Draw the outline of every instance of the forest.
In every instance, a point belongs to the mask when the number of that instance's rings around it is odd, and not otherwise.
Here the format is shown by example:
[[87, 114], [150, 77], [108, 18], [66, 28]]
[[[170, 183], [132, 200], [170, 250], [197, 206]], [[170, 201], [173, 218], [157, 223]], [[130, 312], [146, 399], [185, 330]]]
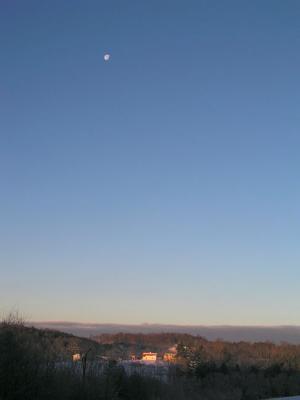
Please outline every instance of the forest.
[[[140, 335], [127, 334], [107, 335], [100, 335], [96, 338], [86, 339], [59, 332], [26, 327], [23, 321], [9, 317], [0, 323], [0, 400], [74, 400], [122, 400], [245, 400], [266, 399], [272, 397], [300, 394], [300, 346], [292, 345], [285, 343], [278, 345], [270, 343], [231, 343], [220, 340], [212, 342], [200, 337], [171, 333]], [[119, 363], [120, 353], [124, 357], [133, 351], [153, 350], [160, 353], [175, 345], [177, 349], [176, 361], [170, 365], [167, 382], [151, 377], [137, 374], [129, 375]], [[71, 357], [74, 352], [89, 353], [90, 360], [96, 360], [98, 356], [105, 356], [107, 361], [102, 374], [97, 375], [87, 368], [83, 376], [81, 369], [73, 367]]]

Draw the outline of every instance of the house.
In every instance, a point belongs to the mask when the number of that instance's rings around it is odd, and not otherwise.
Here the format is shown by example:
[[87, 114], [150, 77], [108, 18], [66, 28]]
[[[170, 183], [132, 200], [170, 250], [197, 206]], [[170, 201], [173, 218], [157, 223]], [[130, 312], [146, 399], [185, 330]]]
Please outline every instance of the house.
[[78, 353], [74, 354], [73, 353], [72, 358], [73, 362], [80, 361], [81, 359], [81, 355]]
[[149, 352], [146, 352], [142, 353], [142, 361], [157, 361], [157, 353]]
[[169, 352], [165, 353], [164, 353], [163, 357], [163, 361], [168, 362], [175, 362], [176, 360], [176, 354]]

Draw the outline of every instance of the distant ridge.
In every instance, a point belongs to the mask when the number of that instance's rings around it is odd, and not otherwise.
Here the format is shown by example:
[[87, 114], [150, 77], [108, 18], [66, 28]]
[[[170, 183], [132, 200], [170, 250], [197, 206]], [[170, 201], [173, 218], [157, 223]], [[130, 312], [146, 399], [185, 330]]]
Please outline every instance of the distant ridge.
[[186, 333], [205, 337], [209, 340], [221, 339], [232, 342], [243, 341], [257, 342], [262, 341], [270, 341], [275, 343], [286, 342], [294, 344], [300, 344], [300, 326], [231, 326], [221, 325], [215, 326], [193, 325], [150, 324], [131, 325], [125, 324], [111, 324], [89, 323], [67, 322], [62, 321], [54, 322], [32, 322], [28, 324], [39, 328], [53, 329], [84, 337], [88, 337], [102, 333], [115, 333], [119, 332], [134, 333], [161, 333], [163, 332]]

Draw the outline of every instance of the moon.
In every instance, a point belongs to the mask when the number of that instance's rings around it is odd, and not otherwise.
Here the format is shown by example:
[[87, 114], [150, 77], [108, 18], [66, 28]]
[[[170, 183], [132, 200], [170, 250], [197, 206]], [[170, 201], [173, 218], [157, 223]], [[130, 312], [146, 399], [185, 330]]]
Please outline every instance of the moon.
[[111, 55], [107, 53], [105, 54], [104, 55], [104, 61], [107, 61], [105, 62], [109, 61], [111, 56], [109, 56]]

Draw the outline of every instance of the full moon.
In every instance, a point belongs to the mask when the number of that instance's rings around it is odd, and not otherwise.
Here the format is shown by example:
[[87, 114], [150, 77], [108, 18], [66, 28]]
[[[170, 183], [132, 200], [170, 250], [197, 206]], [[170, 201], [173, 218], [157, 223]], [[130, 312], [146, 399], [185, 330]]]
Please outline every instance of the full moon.
[[110, 53], [109, 55], [108, 53], [104, 55], [104, 61], [109, 61], [110, 59]]

